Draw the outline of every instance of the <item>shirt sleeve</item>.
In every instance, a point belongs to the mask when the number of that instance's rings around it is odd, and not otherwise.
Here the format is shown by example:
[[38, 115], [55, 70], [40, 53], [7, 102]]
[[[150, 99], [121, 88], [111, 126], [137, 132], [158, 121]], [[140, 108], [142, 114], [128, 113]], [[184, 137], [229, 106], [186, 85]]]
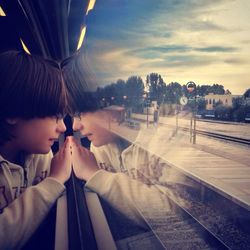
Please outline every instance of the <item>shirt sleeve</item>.
[[35, 186], [28, 187], [25, 192], [12, 202], [9, 206], [5, 208], [0, 216], [0, 249], [16, 249], [21, 248], [34, 232], [42, 221], [46, 216], [52, 206], [65, 189], [65, 186], [61, 184], [52, 177], [48, 177]]
[[154, 217], [163, 216], [171, 211], [171, 206], [167, 196], [162, 193], [153, 185], [147, 185], [140, 182], [132, 179], [125, 174], [121, 173], [111, 173], [104, 170], [100, 170], [95, 173], [95, 175], [86, 183], [86, 187], [97, 193], [99, 195], [106, 200], [115, 208], [121, 212], [126, 216], [131, 219], [135, 222], [142, 226], [148, 227], [146, 221], [147, 221]]

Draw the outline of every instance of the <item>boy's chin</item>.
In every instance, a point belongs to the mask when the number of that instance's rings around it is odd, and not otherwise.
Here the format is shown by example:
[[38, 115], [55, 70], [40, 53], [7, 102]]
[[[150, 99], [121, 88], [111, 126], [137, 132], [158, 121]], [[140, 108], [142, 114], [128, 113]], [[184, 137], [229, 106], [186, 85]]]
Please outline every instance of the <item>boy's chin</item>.
[[106, 143], [97, 142], [95, 141], [90, 142], [96, 147], [100, 147], [104, 145]]
[[33, 154], [48, 154], [50, 152], [51, 148], [44, 148], [36, 150], [36, 151], [35, 153], [34, 151], [30, 153]]
[[47, 154], [52, 150], [50, 146], [49, 148], [45, 149], [41, 154]]

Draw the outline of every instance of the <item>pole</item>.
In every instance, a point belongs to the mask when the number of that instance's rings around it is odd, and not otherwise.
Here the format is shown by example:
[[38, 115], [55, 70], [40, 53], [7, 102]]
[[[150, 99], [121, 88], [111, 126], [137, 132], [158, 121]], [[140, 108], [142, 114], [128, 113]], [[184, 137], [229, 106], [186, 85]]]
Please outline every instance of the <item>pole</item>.
[[147, 115], [147, 129], [149, 125], [149, 104], [148, 97], [148, 93], [146, 93], [146, 101]]
[[147, 104], [147, 129], [148, 127], [149, 120], [148, 117], [149, 119], [148, 115], [149, 116], [148, 112], [149, 114], [148, 106], [148, 102]]
[[193, 120], [193, 113], [192, 111], [190, 122], [190, 144], [192, 141], [193, 135], [192, 137], [193, 133], [193, 126], [192, 128]]
[[[190, 126], [190, 142], [193, 142], [193, 144], [196, 144], [196, 118], [197, 102], [197, 91], [196, 84], [192, 81], [191, 81], [186, 84], [186, 85], [188, 92], [191, 93], [194, 91], [194, 110], [193, 108], [191, 117]], [[192, 129], [192, 120], [194, 120], [194, 126]]]
[[197, 116], [196, 118], [197, 108], [197, 100], [196, 89], [196, 85], [195, 87], [195, 99], [194, 114], [194, 127], [193, 131], [194, 129], [193, 134], [193, 144], [196, 144], [196, 122]]
[[177, 136], [178, 128], [178, 114], [177, 103], [176, 105], [176, 134]]

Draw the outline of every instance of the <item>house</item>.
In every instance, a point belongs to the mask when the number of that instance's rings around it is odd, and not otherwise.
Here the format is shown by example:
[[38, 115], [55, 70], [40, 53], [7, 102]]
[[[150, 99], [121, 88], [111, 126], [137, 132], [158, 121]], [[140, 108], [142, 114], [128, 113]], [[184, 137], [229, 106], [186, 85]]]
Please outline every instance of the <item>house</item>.
[[225, 106], [232, 107], [233, 105], [233, 99], [238, 97], [242, 97], [239, 95], [225, 94], [222, 95], [210, 93], [209, 94], [205, 96], [206, 106], [206, 110], [213, 110], [215, 107], [216, 103], [220, 102], [221, 104]]

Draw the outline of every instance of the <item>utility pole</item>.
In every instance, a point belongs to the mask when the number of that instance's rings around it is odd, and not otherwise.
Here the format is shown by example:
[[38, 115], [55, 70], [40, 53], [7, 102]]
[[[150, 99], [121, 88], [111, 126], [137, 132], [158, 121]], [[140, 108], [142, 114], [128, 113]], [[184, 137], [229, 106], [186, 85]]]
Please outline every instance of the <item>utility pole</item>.
[[[186, 86], [189, 93], [193, 93], [194, 91], [194, 107], [191, 118], [190, 127], [190, 141], [194, 143], [192, 144], [196, 144], [196, 121], [197, 105], [197, 95], [196, 84], [192, 81], [191, 81], [187, 83]], [[193, 129], [192, 126], [192, 122], [193, 124]]]

